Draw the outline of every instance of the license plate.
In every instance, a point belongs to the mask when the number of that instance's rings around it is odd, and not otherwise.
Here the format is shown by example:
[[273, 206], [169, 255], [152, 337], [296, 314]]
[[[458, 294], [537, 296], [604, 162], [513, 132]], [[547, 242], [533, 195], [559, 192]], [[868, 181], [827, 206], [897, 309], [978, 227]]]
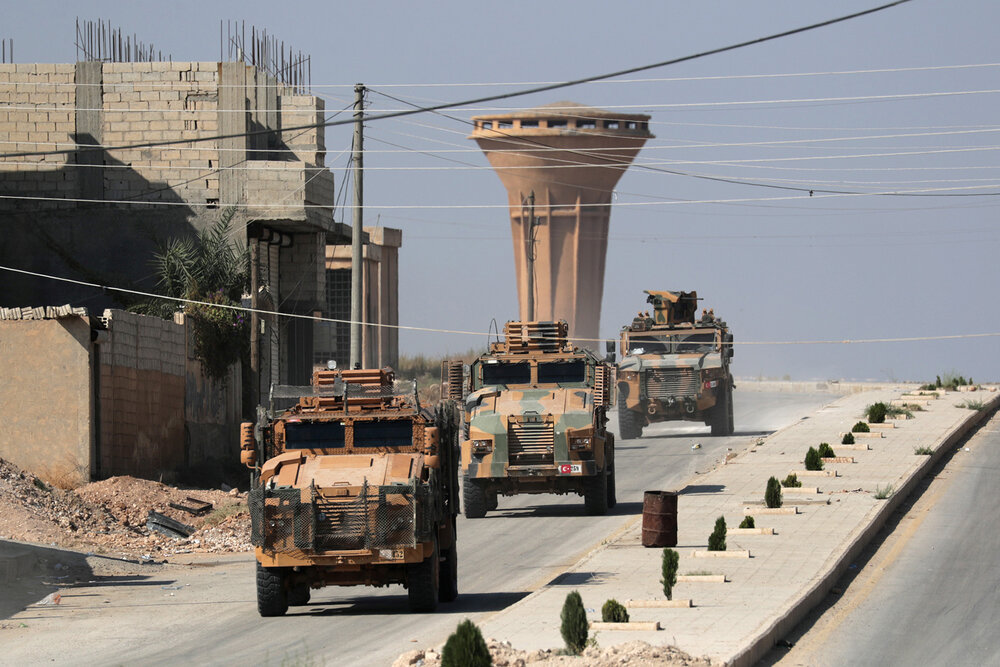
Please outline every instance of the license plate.
[[577, 474], [582, 472], [582, 464], [559, 464], [559, 474]]

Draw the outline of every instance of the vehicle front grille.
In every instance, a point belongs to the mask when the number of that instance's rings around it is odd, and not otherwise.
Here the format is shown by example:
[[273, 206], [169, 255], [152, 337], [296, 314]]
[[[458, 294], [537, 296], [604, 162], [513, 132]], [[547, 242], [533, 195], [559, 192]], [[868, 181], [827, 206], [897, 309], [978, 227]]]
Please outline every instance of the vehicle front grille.
[[644, 393], [647, 398], [663, 399], [695, 396], [699, 393], [700, 383], [700, 376], [693, 368], [651, 369], [643, 372]]
[[509, 464], [516, 465], [552, 464], [554, 460], [554, 424], [542, 422], [532, 422], [530, 423], [514, 423], [510, 425], [508, 433], [508, 446]]

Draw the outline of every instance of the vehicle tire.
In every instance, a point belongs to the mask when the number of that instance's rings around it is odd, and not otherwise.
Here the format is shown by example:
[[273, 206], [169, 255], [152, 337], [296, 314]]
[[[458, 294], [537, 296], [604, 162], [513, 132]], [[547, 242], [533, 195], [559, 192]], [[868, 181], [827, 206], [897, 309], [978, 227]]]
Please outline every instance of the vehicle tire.
[[282, 616], [288, 611], [288, 598], [285, 580], [286, 576], [280, 568], [265, 568], [257, 561], [256, 570], [257, 602], [259, 614], [263, 617]]
[[588, 515], [603, 515], [607, 514], [608, 508], [608, 475], [606, 469], [591, 477], [585, 477], [583, 482], [584, 488], [584, 498], [586, 511]]
[[441, 565], [437, 540], [435, 536], [433, 540], [433, 547], [431, 555], [418, 563], [408, 564], [406, 574], [409, 606], [411, 611], [420, 613], [429, 612], [434, 612], [437, 608], [439, 600]]
[[488, 506], [488, 499], [484, 484], [478, 480], [469, 478], [466, 474], [463, 481], [463, 496], [464, 514], [467, 519], [483, 518], [486, 514]]
[[617, 503], [616, 494], [615, 472], [616, 474], [615, 462], [614, 439], [613, 434], [607, 433], [607, 445], [608, 451], [606, 456], [607, 466], [609, 470], [607, 485], [607, 505], [608, 509], [614, 508]]
[[453, 544], [449, 549], [444, 550], [441, 556], [440, 563], [440, 573], [439, 600], [443, 602], [453, 602], [458, 596], [457, 571], [457, 545]]
[[643, 428], [642, 416], [640, 414], [622, 407], [618, 410], [619, 420], [619, 434], [624, 440], [637, 438], [641, 437]]
[[728, 436], [733, 434], [732, 402], [731, 388], [728, 387], [721, 392], [715, 407], [712, 408], [711, 419], [711, 436]]
[[308, 604], [311, 598], [311, 593], [309, 585], [306, 583], [302, 583], [290, 588], [287, 593], [288, 606], [304, 606]]

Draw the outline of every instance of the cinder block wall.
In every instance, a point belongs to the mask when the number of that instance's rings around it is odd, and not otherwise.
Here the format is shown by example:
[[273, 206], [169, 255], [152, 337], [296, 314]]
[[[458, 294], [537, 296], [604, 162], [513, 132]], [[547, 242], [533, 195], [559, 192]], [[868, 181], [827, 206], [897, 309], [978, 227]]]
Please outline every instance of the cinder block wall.
[[119, 310], [105, 310], [103, 318], [108, 329], [108, 340], [100, 345], [100, 378], [99, 387], [100, 421], [100, 476], [132, 475], [156, 480], [162, 474], [168, 476], [185, 463], [185, 338], [183, 326], [158, 318], [139, 315]]
[[0, 368], [4, 369], [0, 389], [0, 404], [3, 408], [3, 426], [0, 430], [0, 457], [60, 487], [70, 488], [90, 482], [91, 470], [94, 399], [91, 389], [91, 326], [87, 317], [74, 316], [60, 319], [0, 321]]

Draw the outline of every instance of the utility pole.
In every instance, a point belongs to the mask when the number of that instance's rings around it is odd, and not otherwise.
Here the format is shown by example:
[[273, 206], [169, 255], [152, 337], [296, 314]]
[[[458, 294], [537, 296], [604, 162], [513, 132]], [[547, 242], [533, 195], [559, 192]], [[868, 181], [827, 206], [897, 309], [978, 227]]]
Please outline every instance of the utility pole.
[[250, 328], [250, 362], [252, 381], [251, 397], [253, 402], [254, 410], [260, 403], [260, 317], [258, 313], [259, 269], [259, 250], [260, 240], [257, 225], [253, 225], [248, 240], [250, 247], [250, 303], [251, 307]]
[[354, 88], [356, 96], [354, 107], [355, 125], [353, 147], [353, 178], [354, 184], [353, 195], [353, 225], [351, 275], [350, 367], [353, 368], [363, 363], [361, 339], [362, 333], [362, 251], [363, 217], [363, 125], [365, 85], [358, 83]]

